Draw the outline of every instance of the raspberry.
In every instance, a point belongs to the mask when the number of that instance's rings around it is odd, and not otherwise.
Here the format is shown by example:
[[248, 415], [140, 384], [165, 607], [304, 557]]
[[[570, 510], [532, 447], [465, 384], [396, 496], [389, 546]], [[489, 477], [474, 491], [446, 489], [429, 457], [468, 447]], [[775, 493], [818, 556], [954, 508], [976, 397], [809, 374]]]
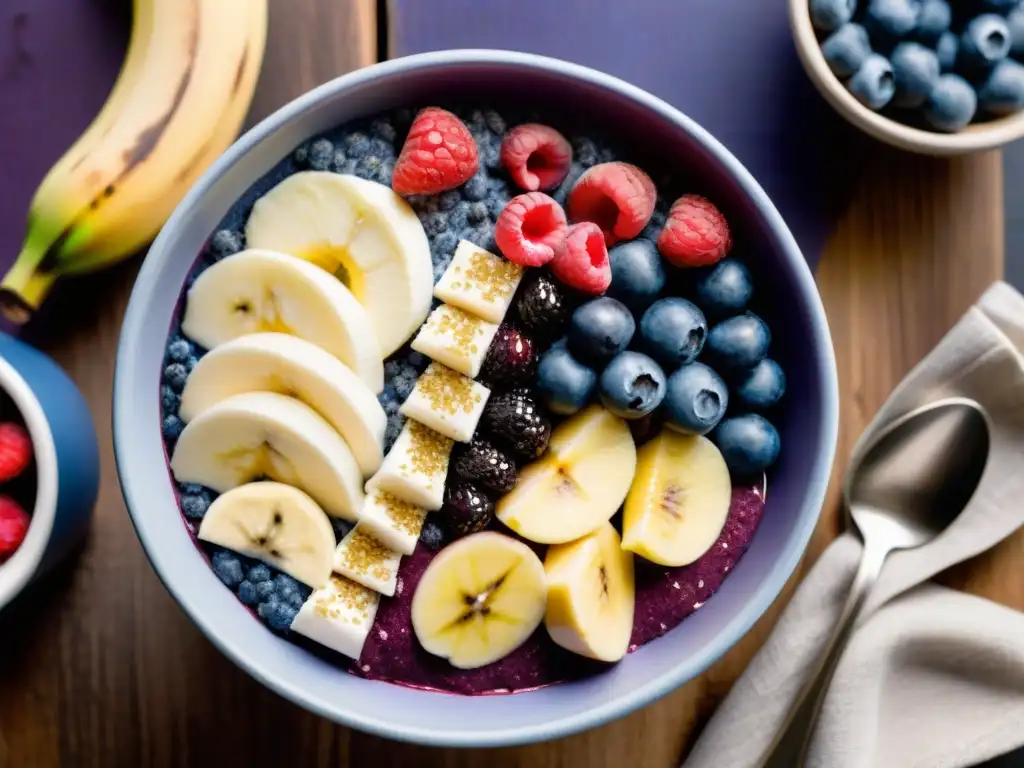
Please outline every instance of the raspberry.
[[494, 235], [497, 246], [505, 257], [518, 264], [529, 267], [541, 266], [553, 258], [555, 248], [565, 235], [567, 217], [559, 204], [546, 194], [539, 192], [531, 192], [512, 198], [497, 218]]
[[611, 283], [612, 275], [604, 233], [596, 223], [586, 221], [569, 227], [567, 235], [556, 249], [554, 258], [551, 263], [551, 270], [558, 279], [571, 287], [592, 295], [598, 295], [607, 290]]
[[6, 558], [13, 554], [20, 546], [27, 534], [30, 522], [30, 517], [18, 503], [9, 497], [0, 495], [0, 558]]
[[535, 123], [518, 125], [507, 134], [501, 146], [501, 162], [518, 185], [526, 191], [547, 190], [557, 187], [568, 173], [572, 162], [572, 147], [566, 138], [554, 128]]
[[574, 221], [590, 221], [596, 223], [604, 233], [607, 245], [611, 245], [618, 240], [634, 238], [642, 231], [652, 216], [656, 201], [656, 188], [649, 176], [636, 166], [621, 162], [609, 162], [593, 166], [580, 177], [568, 195], [567, 206], [570, 219]]
[[473, 138], [464, 124], [452, 113], [436, 107], [428, 107], [419, 112], [411, 127], [393, 171], [392, 186], [395, 192], [403, 195], [422, 194], [435, 194], [458, 187], [466, 182], [477, 172], [479, 165], [479, 153]]
[[497, 332], [489, 348], [479, 378], [492, 387], [503, 385], [512, 386], [528, 382], [535, 374], [536, 362], [532, 341], [515, 328], [503, 324]]
[[12, 480], [21, 474], [31, 461], [33, 453], [31, 439], [27, 431], [21, 426], [11, 422], [0, 423], [0, 482], [6, 482]]
[[723, 214], [705, 197], [688, 193], [676, 200], [671, 207], [665, 226], [658, 239], [657, 246], [662, 256], [675, 265], [682, 267], [706, 266], [716, 263], [728, 253], [732, 245], [732, 239], [728, 224]]

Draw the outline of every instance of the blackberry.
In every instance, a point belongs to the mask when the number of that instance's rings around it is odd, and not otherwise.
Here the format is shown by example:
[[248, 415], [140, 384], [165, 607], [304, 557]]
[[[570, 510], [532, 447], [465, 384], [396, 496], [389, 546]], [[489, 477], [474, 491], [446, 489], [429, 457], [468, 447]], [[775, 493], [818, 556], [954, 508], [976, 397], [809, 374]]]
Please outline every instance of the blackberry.
[[486, 406], [482, 419], [486, 428], [510, 447], [516, 455], [531, 460], [538, 457], [546, 450], [551, 434], [551, 423], [528, 389], [524, 387], [491, 397]]
[[451, 537], [458, 538], [482, 531], [490, 524], [494, 516], [494, 503], [485, 493], [471, 483], [464, 481], [458, 481], [446, 487], [444, 504], [438, 514], [441, 524]]
[[242, 233], [237, 231], [224, 229], [215, 233], [210, 242], [210, 252], [218, 259], [232, 255], [241, 251], [245, 248], [245, 239]]
[[515, 487], [517, 480], [517, 471], [514, 459], [504, 453], [485, 440], [475, 438], [469, 445], [461, 448], [453, 463], [453, 469], [456, 474], [467, 481], [473, 482], [501, 494], [509, 492]]
[[555, 336], [562, 330], [569, 315], [569, 307], [561, 287], [550, 277], [541, 273], [523, 290], [517, 302], [517, 309], [521, 323], [526, 330], [542, 333], [548, 336]]
[[487, 352], [479, 378], [493, 388], [526, 383], [532, 380], [536, 371], [536, 358], [532, 340], [511, 325], [503, 324], [497, 332]]
[[419, 539], [427, 548], [433, 551], [441, 550], [446, 542], [445, 532], [437, 522], [433, 520], [427, 520], [422, 528]]

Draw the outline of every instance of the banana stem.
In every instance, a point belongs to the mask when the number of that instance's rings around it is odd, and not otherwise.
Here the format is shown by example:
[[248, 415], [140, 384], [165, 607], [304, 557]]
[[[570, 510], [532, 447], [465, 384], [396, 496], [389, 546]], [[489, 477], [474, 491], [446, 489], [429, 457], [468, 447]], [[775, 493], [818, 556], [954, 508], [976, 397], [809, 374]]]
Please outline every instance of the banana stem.
[[48, 271], [39, 271], [39, 266], [46, 254], [46, 249], [34, 247], [32, 242], [26, 242], [16, 261], [0, 283], [0, 310], [7, 319], [18, 324], [25, 324], [39, 308], [58, 278], [58, 274]]

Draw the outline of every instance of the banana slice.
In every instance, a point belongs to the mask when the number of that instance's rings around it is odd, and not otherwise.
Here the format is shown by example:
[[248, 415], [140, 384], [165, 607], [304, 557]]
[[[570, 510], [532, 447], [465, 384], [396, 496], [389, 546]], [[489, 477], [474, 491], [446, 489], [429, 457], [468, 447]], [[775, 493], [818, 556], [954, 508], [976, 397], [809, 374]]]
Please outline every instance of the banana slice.
[[498, 325], [480, 319], [458, 308], [444, 304], [433, 311], [411, 344], [411, 348], [450, 368], [474, 379], [479, 373], [490, 345], [498, 329]]
[[536, 629], [544, 617], [547, 590], [544, 568], [536, 554], [523, 543], [494, 532], [482, 532], [462, 539], [445, 548], [431, 562], [419, 582], [411, 604], [412, 625], [420, 644], [430, 653], [447, 659], [455, 668], [466, 669], [479, 668], [503, 658], [520, 646]]
[[489, 388], [439, 363], [431, 363], [419, 378], [412, 392], [400, 408], [401, 413], [456, 441], [468, 442], [474, 434], [490, 394]]
[[457, 307], [491, 323], [500, 324], [507, 312], [524, 273], [523, 267], [485, 250], [466, 240], [460, 240], [450, 265], [434, 288], [434, 296], [447, 304]]
[[575, 653], [597, 660], [611, 662], [620, 660], [627, 652], [633, 624], [635, 588], [633, 554], [622, 549], [619, 535], [609, 521], [593, 532], [573, 542], [549, 547], [544, 563], [548, 586], [545, 627], [555, 643]]
[[376, 488], [367, 493], [359, 518], [359, 526], [387, 547], [403, 555], [411, 555], [414, 551], [427, 515], [427, 510], [401, 500], [392, 494]]
[[430, 511], [438, 510], [442, 506], [444, 488], [453, 441], [410, 418], [406, 423], [379, 470], [366, 484], [366, 492], [376, 489], [388, 492], [400, 499]]
[[377, 394], [383, 389], [383, 356], [369, 316], [361, 305], [342, 283], [307, 262], [289, 255], [268, 250], [250, 249], [228, 257], [205, 270], [190, 287], [182, 327], [183, 333], [209, 350], [240, 336], [260, 332], [281, 332], [301, 337], [324, 349], [347, 365]]
[[363, 499], [361, 474], [349, 447], [323, 418], [302, 402], [277, 393], [258, 392], [235, 395], [208, 409], [188, 424], [179, 437], [171, 461], [172, 472], [180, 483], [198, 483], [221, 493], [261, 478], [269, 478], [305, 490], [329, 515], [355, 521]]
[[374, 622], [379, 605], [380, 594], [341, 576], [332, 575], [324, 587], [313, 592], [300, 609], [292, 623], [290, 630], [357, 661]]
[[260, 333], [240, 337], [221, 345], [202, 357], [187, 379], [181, 400], [180, 416], [186, 423], [228, 397], [246, 392], [267, 391], [292, 396], [304, 402], [324, 417], [348, 444], [365, 478], [379, 468], [383, 458], [382, 448], [387, 421], [386, 414], [372, 391], [343, 363], [312, 343], [298, 337], [279, 333]]
[[309, 261], [340, 278], [367, 311], [385, 358], [398, 349], [418, 328], [430, 310], [433, 272], [428, 240], [413, 209], [389, 187], [350, 175], [311, 171], [292, 174], [256, 202], [246, 225], [246, 242], [251, 246], [289, 253]]
[[686, 435], [667, 429], [640, 448], [636, 473], [624, 506], [622, 547], [652, 562], [667, 566], [680, 566], [692, 563], [711, 548], [723, 530], [731, 504], [732, 488], [728, 468], [718, 448], [704, 436]]
[[333, 567], [334, 571], [356, 582], [387, 596], [394, 596], [401, 554], [387, 547], [364, 529], [360, 522], [339, 543], [334, 554]]
[[328, 517], [312, 498], [297, 488], [275, 482], [255, 482], [232, 489], [218, 496], [210, 506], [199, 528], [198, 535], [200, 539], [264, 561], [315, 589], [324, 586], [330, 577], [335, 550], [335, 536]]

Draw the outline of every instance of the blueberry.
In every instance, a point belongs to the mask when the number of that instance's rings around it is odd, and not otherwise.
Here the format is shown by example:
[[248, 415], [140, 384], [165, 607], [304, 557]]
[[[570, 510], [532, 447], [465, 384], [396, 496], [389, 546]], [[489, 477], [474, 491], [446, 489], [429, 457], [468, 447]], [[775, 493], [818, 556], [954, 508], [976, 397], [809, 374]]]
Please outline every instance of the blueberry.
[[607, 295], [617, 299], [635, 312], [641, 313], [653, 302], [664, 287], [666, 280], [666, 273], [660, 256], [654, 242], [644, 239], [638, 239], [614, 246], [609, 252], [612, 280]]
[[448, 232], [456, 236], [464, 230], [465, 230], [468, 224], [468, 204], [460, 201], [459, 205], [455, 208], [447, 213], [448, 217]]
[[917, 42], [902, 42], [896, 46], [891, 55], [891, 62], [895, 78], [896, 91], [891, 103], [895, 106], [907, 108], [917, 108], [923, 105], [940, 77], [940, 63], [936, 52]]
[[348, 535], [354, 526], [354, 524], [340, 518], [331, 517], [330, 519], [332, 527], [335, 533], [336, 541], [340, 542], [344, 537]]
[[488, 219], [489, 214], [488, 209], [486, 204], [482, 202], [473, 202], [467, 206], [467, 219], [469, 223], [478, 224], [482, 223]]
[[686, 299], [672, 297], [656, 301], [642, 316], [640, 323], [641, 347], [670, 370], [691, 362], [701, 353], [708, 335], [708, 325], [704, 315], [696, 305]]
[[313, 142], [309, 147], [307, 162], [309, 168], [315, 171], [326, 171], [330, 170], [334, 157], [335, 150], [334, 145], [331, 141], [322, 138]]
[[734, 479], [750, 480], [755, 478], [776, 461], [780, 450], [780, 438], [774, 426], [760, 415], [754, 414], [746, 414], [724, 420], [710, 436], [712, 440], [718, 447]]
[[347, 155], [351, 159], [359, 160], [372, 152], [372, 146], [368, 137], [363, 132], [355, 131], [348, 134], [345, 138], [345, 150]]
[[166, 384], [161, 386], [161, 404], [164, 412], [170, 414], [176, 413], [180, 406], [180, 394], [176, 392], [173, 388]]
[[615, 415], [628, 419], [641, 418], [654, 411], [661, 403], [665, 396], [666, 388], [666, 378], [662, 369], [653, 359], [642, 353], [631, 351], [625, 351], [614, 357], [601, 374], [599, 385], [600, 398], [605, 407]]
[[1011, 46], [1010, 55], [1019, 58], [1024, 56], [1024, 2], [1020, 2], [1007, 16], [1006, 21], [1010, 31], [1011, 41]]
[[205, 492], [205, 489], [203, 485], [192, 483], [181, 484], [181, 493], [184, 494], [196, 495]]
[[420, 216], [420, 220], [428, 237], [432, 237], [444, 232], [447, 228], [447, 216], [440, 211], [427, 213]]
[[415, 387], [418, 378], [418, 374], [413, 369], [409, 368], [394, 379], [393, 384], [396, 394], [399, 400], [403, 401], [409, 397]]
[[597, 384], [597, 375], [592, 369], [580, 362], [569, 352], [565, 343], [558, 343], [553, 346], [541, 357], [536, 374], [536, 386], [539, 396], [553, 413], [565, 415], [576, 413], [587, 404]]
[[868, 34], [866, 30], [861, 24], [849, 23], [844, 25], [831, 34], [822, 44], [821, 49], [825, 59], [834, 74], [841, 79], [846, 79], [859, 70], [872, 51]]
[[994, 13], [1006, 14], [1016, 7], [1021, 0], [982, 0], [982, 7]]
[[600, 365], [605, 363], [628, 346], [636, 330], [636, 324], [632, 314], [627, 307], [618, 300], [608, 297], [602, 297], [590, 301], [577, 308], [571, 317], [568, 339], [569, 348], [578, 359], [589, 364]]
[[676, 430], [692, 434], [705, 434], [714, 428], [723, 417], [729, 402], [728, 390], [722, 378], [711, 368], [699, 362], [695, 362], [680, 368], [667, 379], [664, 403], [668, 424]]
[[434, 237], [431, 243], [431, 247], [432, 251], [440, 256], [446, 256], [450, 262], [450, 256], [453, 256], [458, 243], [458, 237], [454, 231], [447, 230]]
[[936, 51], [940, 64], [941, 72], [946, 73], [951, 72], [955, 67], [960, 45], [958, 36], [952, 32], [945, 32], [940, 37], [936, 46]]
[[929, 125], [939, 131], [956, 132], [967, 126], [973, 118], [977, 109], [977, 95], [973, 88], [964, 78], [954, 74], [944, 74], [939, 79], [924, 108], [924, 116]]
[[192, 494], [184, 494], [181, 498], [181, 506], [183, 514], [188, 518], [192, 520], [201, 520], [205, 515], [211, 503], [211, 499], [209, 493], [205, 491]]
[[275, 594], [276, 588], [274, 582], [268, 579], [255, 584], [257, 593], [261, 602], [268, 600]]
[[243, 581], [245, 575], [241, 561], [235, 553], [225, 550], [214, 552], [211, 562], [213, 571], [225, 585], [233, 589]]
[[719, 319], [735, 314], [743, 310], [752, 298], [753, 292], [753, 281], [748, 269], [742, 262], [729, 258], [725, 258], [698, 278], [695, 289], [694, 300], [707, 317]]
[[184, 428], [184, 424], [178, 416], [174, 415], [166, 415], [162, 422], [162, 432], [165, 439], [169, 441], [175, 441], [180, 435]]
[[960, 40], [960, 57], [966, 67], [985, 69], [989, 68], [999, 61], [1007, 57], [1011, 46], [1011, 33], [1006, 18], [990, 13], [977, 16], [965, 25]]
[[444, 546], [446, 537], [443, 529], [434, 520], [426, 520], [420, 534], [420, 541], [429, 549], [435, 551], [440, 549]]
[[904, 38], [914, 30], [917, 25], [921, 9], [921, 0], [869, 0], [866, 10], [864, 23], [872, 37], [882, 41], [894, 41]]
[[181, 363], [169, 363], [164, 370], [164, 378], [166, 383], [177, 392], [181, 392], [184, 388], [188, 375], [187, 367]]
[[488, 129], [498, 137], [502, 137], [507, 129], [507, 123], [500, 113], [494, 110], [485, 110], [484, 114], [484, 118], [487, 125]]
[[895, 93], [895, 77], [892, 66], [888, 59], [878, 54], [871, 54], [864, 62], [860, 68], [847, 83], [847, 88], [857, 100], [872, 110], [878, 110], [889, 103]]
[[705, 351], [709, 363], [723, 370], [731, 371], [752, 368], [766, 356], [771, 337], [769, 329], [762, 319], [753, 313], [746, 313], [725, 320], [712, 327], [708, 333]]
[[832, 32], [850, 21], [856, 9], [857, 0], [810, 0], [810, 13], [813, 25], [821, 32]]
[[245, 249], [245, 242], [244, 235], [240, 232], [232, 230], [223, 229], [216, 232], [213, 236], [210, 242], [210, 250], [217, 259], [223, 258], [235, 254]]
[[763, 410], [771, 407], [779, 401], [785, 392], [786, 382], [784, 373], [780, 365], [773, 360], [766, 358], [745, 374], [741, 379], [737, 381], [733, 390], [734, 402], [739, 404], [750, 410]]
[[258, 613], [265, 619], [270, 627], [277, 631], [283, 632], [289, 629], [297, 614], [297, 609], [285, 602], [274, 600], [268, 602], [259, 604]]
[[487, 209], [490, 218], [496, 221], [499, 216], [506, 206], [507, 202], [504, 196], [493, 190], [488, 190], [484, 203]]
[[307, 144], [302, 144], [293, 152], [293, 161], [299, 166], [305, 166], [308, 161], [309, 148]]
[[275, 588], [275, 592], [279, 600], [291, 602], [290, 601], [294, 595], [300, 594], [301, 587], [299, 582], [295, 579], [287, 574], [281, 573], [275, 577], [274, 582]]
[[255, 606], [259, 603], [259, 598], [254, 584], [246, 579], [241, 582], [238, 586], [237, 593], [238, 597], [242, 603], [248, 606]]
[[191, 346], [187, 340], [179, 338], [169, 344], [167, 350], [167, 356], [170, 361], [182, 363], [186, 362], [191, 355]]
[[587, 169], [599, 163], [600, 161], [598, 149], [594, 140], [588, 137], [574, 137], [571, 141], [574, 149], [573, 156], [575, 160], [583, 169]]
[[256, 585], [263, 582], [269, 582], [272, 577], [269, 567], [262, 563], [258, 563], [252, 566], [246, 576], [246, 579]]
[[952, 18], [952, 10], [948, 0], [923, 0], [914, 35], [916, 39], [929, 44], [935, 44], [943, 33], [949, 30]]
[[1003, 116], [1024, 110], [1024, 65], [1008, 58], [998, 63], [989, 74], [978, 90], [978, 107], [991, 115]]
[[377, 136], [390, 144], [394, 144], [397, 137], [397, 133], [395, 128], [391, 121], [388, 117], [378, 117], [371, 124], [371, 131]]

